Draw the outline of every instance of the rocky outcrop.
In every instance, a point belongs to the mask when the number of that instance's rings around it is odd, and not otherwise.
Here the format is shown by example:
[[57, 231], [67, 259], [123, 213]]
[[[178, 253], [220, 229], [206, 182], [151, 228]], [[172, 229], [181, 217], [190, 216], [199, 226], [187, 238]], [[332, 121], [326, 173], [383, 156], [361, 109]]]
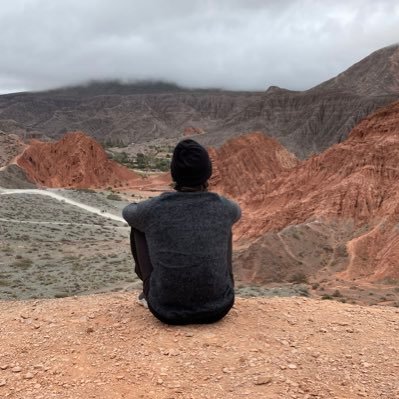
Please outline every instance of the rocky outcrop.
[[209, 149], [213, 165], [213, 175], [210, 182], [211, 189], [232, 197], [238, 197], [249, 191], [256, 190], [263, 187], [270, 180], [274, 179], [282, 173], [297, 165], [299, 161], [277, 141], [267, 136], [260, 132], [254, 132], [230, 140], [217, 150], [213, 148]]
[[[264, 281], [287, 278], [295, 271], [302, 270], [311, 275], [326, 267], [344, 277], [374, 280], [395, 279], [399, 278], [399, 269], [396, 260], [399, 255], [399, 237], [396, 226], [399, 215], [399, 192], [398, 188], [399, 170], [399, 102], [379, 111], [361, 122], [351, 133], [347, 140], [271, 179], [268, 174], [257, 173], [257, 184], [247, 186], [245, 192], [229, 191], [241, 204], [244, 210], [242, 221], [238, 224], [235, 233], [238, 246], [237, 259], [237, 274], [247, 280]], [[235, 159], [233, 153], [229, 159]], [[234, 176], [241, 176], [238, 171]]]
[[399, 45], [384, 48], [370, 55], [336, 77], [307, 91], [290, 91], [273, 86], [264, 92], [236, 92], [217, 90], [189, 90], [166, 84], [152, 84], [124, 85], [112, 82], [39, 93], [21, 93], [0, 96], [0, 129], [31, 135], [39, 133], [58, 138], [67, 131], [83, 130], [100, 141], [118, 144], [143, 143], [156, 138], [179, 138], [187, 125], [206, 132], [198, 136], [198, 140], [205, 145], [219, 146], [232, 137], [251, 131], [262, 131], [276, 138], [293, 153], [302, 158], [308, 157], [346, 139], [348, 133], [360, 120], [380, 107], [399, 99], [398, 77], [399, 73]]
[[109, 159], [103, 149], [95, 140], [81, 132], [67, 133], [59, 142], [47, 142], [33, 141], [17, 159], [17, 164], [24, 170], [31, 180], [42, 186], [49, 187], [72, 187], [76, 188], [99, 187], [119, 187], [126, 186], [140, 180], [139, 176], [130, 170]]

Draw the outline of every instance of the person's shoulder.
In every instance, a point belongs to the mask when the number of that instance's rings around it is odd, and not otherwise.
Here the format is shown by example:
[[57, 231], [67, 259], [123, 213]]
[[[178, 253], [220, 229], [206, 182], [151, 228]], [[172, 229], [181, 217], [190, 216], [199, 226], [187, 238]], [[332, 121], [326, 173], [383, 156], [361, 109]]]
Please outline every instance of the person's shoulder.
[[222, 195], [215, 193], [211, 193], [217, 196], [220, 201], [224, 204], [228, 206], [238, 206], [238, 203], [235, 201]]
[[241, 209], [238, 203], [235, 201], [226, 197], [219, 195], [219, 198], [224, 207], [224, 208], [234, 224], [236, 222], [241, 218]]

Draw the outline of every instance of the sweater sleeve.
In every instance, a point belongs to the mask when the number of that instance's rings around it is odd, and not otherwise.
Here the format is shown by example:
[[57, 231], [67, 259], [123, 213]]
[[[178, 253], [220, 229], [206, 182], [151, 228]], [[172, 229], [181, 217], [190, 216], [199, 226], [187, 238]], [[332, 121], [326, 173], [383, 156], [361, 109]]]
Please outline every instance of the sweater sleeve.
[[122, 214], [123, 217], [127, 222], [130, 226], [142, 232], [145, 232], [149, 223], [149, 218], [152, 200], [147, 200], [139, 203], [132, 203], [128, 205], [123, 209]]
[[237, 222], [241, 217], [241, 209], [237, 202], [234, 201], [226, 198], [225, 197], [221, 197], [226, 206], [228, 211], [228, 215], [230, 216], [231, 222], [233, 224]]

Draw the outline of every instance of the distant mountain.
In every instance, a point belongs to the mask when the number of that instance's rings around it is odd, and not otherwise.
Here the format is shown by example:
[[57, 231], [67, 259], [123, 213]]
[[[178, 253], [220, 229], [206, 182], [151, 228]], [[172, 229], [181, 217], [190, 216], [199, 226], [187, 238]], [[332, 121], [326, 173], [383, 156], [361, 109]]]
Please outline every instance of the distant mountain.
[[28, 137], [46, 136], [58, 139], [67, 131], [81, 130], [89, 134], [104, 143], [114, 144], [143, 143], [156, 138], [182, 138], [188, 128], [205, 132], [195, 138], [205, 144], [218, 146], [231, 137], [250, 131], [262, 131], [276, 138], [299, 157], [306, 157], [313, 153], [317, 153], [346, 138], [348, 133], [360, 120], [380, 107], [399, 99], [399, 44], [375, 52], [336, 77], [306, 91], [290, 91], [273, 86], [264, 92], [235, 92], [219, 90], [198, 90], [182, 88], [169, 83], [157, 82], [142, 82], [131, 84], [124, 84], [117, 82], [94, 82], [86, 85], [36, 93], [17, 93], [0, 96], [0, 130]]

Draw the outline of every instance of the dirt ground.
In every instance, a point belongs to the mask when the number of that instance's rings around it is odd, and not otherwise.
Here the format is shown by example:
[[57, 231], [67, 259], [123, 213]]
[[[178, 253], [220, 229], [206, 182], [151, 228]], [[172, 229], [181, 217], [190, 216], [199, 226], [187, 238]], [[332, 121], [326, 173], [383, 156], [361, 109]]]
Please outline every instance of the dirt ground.
[[129, 293], [115, 293], [58, 299], [0, 302], [0, 397], [17, 399], [80, 398], [128, 399], [139, 398], [169, 399], [188, 398], [268, 398], [273, 399], [304, 398], [379, 398], [394, 399], [399, 397], [399, 310], [391, 307], [368, 307], [302, 298], [267, 298], [237, 299], [235, 307], [225, 319], [213, 325], [167, 326], [157, 321], [149, 312], [136, 303], [137, 292]]

